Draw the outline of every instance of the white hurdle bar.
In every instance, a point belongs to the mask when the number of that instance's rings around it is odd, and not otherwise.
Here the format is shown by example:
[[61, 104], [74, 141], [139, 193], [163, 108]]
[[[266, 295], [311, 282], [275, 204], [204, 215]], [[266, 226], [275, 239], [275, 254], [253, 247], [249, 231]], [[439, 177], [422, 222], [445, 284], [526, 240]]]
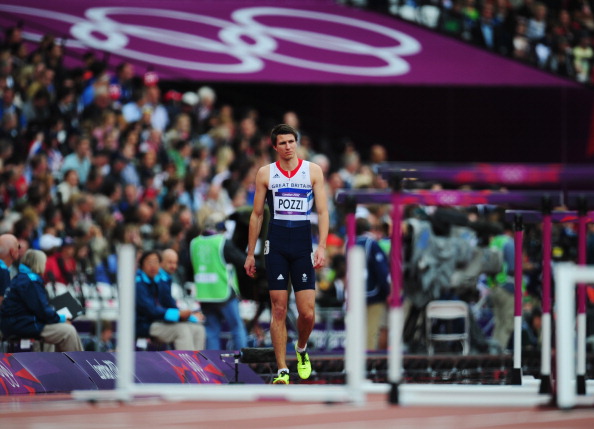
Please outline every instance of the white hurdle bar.
[[135, 282], [134, 277], [136, 264], [134, 246], [125, 245], [118, 249], [118, 284], [120, 292], [120, 312], [118, 330], [118, 351], [116, 355], [118, 371], [118, 377], [115, 390], [81, 390], [71, 392], [74, 399], [89, 401], [130, 401], [138, 396], [153, 396], [168, 400], [225, 401], [248, 401], [282, 399], [292, 401], [319, 402], [349, 402], [362, 406], [366, 400], [365, 383], [366, 379], [365, 368], [366, 363], [365, 330], [366, 317], [364, 272], [366, 264], [364, 250], [356, 246], [349, 250], [347, 274], [349, 296], [347, 311], [345, 363], [347, 370], [347, 383], [343, 385], [249, 385], [227, 384], [223, 385], [209, 384], [144, 384], [134, 383], [134, 349]]
[[556, 367], [557, 371], [556, 378], [557, 406], [562, 409], [569, 409], [575, 407], [577, 402], [574, 382], [576, 375], [576, 323], [575, 292], [577, 283], [594, 283], [594, 266], [578, 266], [573, 263], [561, 263], [556, 266], [555, 275], [555, 289], [557, 321], [556, 336]]

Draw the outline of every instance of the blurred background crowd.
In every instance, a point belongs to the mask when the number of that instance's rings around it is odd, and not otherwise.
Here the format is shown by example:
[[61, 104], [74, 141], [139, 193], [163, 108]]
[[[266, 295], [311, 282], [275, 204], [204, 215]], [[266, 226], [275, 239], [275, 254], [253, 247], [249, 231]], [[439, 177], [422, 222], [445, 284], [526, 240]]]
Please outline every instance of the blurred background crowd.
[[385, 13], [399, 16], [406, 20], [426, 26], [476, 45], [503, 56], [509, 57], [588, 85], [593, 84], [592, 67], [594, 53], [592, 44], [594, 31], [594, 17], [591, 1], [587, 0], [390, 0], [342, 0], [341, 3], [366, 7]]
[[[0, 233], [12, 233], [18, 238], [22, 255], [29, 248], [45, 251], [49, 258], [44, 278], [47, 284], [115, 284], [117, 266], [115, 254], [118, 243], [133, 243], [139, 251], [174, 249], [181, 259], [174, 280], [181, 285], [193, 281], [188, 243], [200, 233], [208, 216], [217, 212], [226, 215], [226, 235], [241, 244], [246, 235], [256, 169], [276, 159], [267, 133], [274, 124], [285, 122], [300, 131], [299, 157], [319, 164], [325, 173], [330, 210], [330, 236], [328, 240], [328, 266], [319, 272], [318, 303], [320, 309], [344, 308], [345, 240], [344, 212], [333, 202], [337, 190], [345, 188], [388, 188], [388, 184], [377, 172], [378, 164], [388, 161], [386, 148], [380, 145], [357, 144], [345, 138], [342, 153], [325, 153], [318, 148], [315, 137], [300, 122], [299, 112], [287, 111], [281, 117], [263, 117], [249, 105], [232, 105], [218, 99], [215, 87], [196, 84], [192, 90], [159, 79], [157, 72], [136, 70], [134, 64], [122, 61], [113, 71], [90, 50], [77, 68], [65, 68], [63, 46], [49, 33], [36, 46], [22, 40], [22, 28], [16, 26], [5, 29], [0, 49]], [[474, 345], [477, 351], [508, 350], [510, 332], [494, 335], [497, 307], [489, 297], [491, 290], [508, 282], [493, 283], [497, 274], [513, 275], [513, 265], [502, 263], [510, 257], [506, 243], [494, 247], [492, 239], [510, 234], [501, 207], [482, 206], [467, 208], [408, 207], [405, 223], [406, 294], [409, 316], [405, 338], [411, 350], [423, 341], [415, 336], [419, 331], [418, 313], [430, 299], [462, 298], [473, 305], [476, 326]], [[406, 8], [419, 17], [426, 6], [437, 7], [438, 17], [429, 25], [504, 55], [520, 59], [587, 84], [592, 82], [591, 68], [593, 19], [589, 1], [569, 0], [560, 2], [447, 0], [422, 2], [408, 1], [396, 4], [404, 17]], [[528, 345], [537, 348], [542, 264], [540, 225], [528, 225], [525, 236], [524, 289]], [[372, 238], [389, 256], [390, 206], [372, 205], [358, 208], [358, 235]], [[431, 288], [420, 286], [425, 280], [418, 273], [418, 263], [425, 249], [419, 238], [425, 234], [444, 252], [434, 255], [433, 267], [446, 267], [442, 283], [435, 281]], [[554, 225], [553, 261], [575, 260], [577, 239], [573, 223]], [[497, 269], [478, 269], [457, 284], [451, 280], [462, 275], [481, 247], [501, 254]], [[385, 348], [386, 320], [379, 320], [371, 348]], [[244, 299], [263, 300], [261, 291], [243, 288]], [[594, 262], [594, 234], [589, 234], [588, 264]], [[416, 186], [440, 190], [439, 183], [423, 183]], [[387, 294], [368, 303], [386, 305]]]

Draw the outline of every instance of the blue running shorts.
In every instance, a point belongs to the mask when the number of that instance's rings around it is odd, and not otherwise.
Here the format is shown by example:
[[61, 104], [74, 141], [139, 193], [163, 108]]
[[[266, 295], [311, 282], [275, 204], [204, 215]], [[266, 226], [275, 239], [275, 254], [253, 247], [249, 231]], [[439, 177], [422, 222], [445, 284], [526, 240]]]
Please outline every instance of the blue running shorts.
[[313, 253], [311, 230], [311, 224], [308, 222], [302, 226], [292, 227], [286, 227], [273, 224], [269, 224], [268, 235], [264, 250], [267, 276], [270, 290], [287, 290], [289, 278], [290, 276], [292, 287], [296, 291], [311, 289], [315, 290], [315, 271], [313, 267]]

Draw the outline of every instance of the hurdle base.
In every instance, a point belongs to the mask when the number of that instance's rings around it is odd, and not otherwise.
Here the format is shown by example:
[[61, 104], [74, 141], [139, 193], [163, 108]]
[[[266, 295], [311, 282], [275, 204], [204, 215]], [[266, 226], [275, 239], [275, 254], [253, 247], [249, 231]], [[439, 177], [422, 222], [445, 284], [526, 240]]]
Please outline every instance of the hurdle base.
[[257, 348], [247, 347], [241, 349], [240, 354], [240, 359], [242, 363], [252, 363], [275, 362], [276, 358], [274, 350], [272, 347], [263, 347]]
[[541, 381], [539, 390], [539, 394], [551, 394], [552, 392], [551, 376], [549, 375], [542, 375], [541, 377]]
[[394, 405], [398, 405], [399, 403], [399, 383], [390, 383], [390, 389], [388, 397], [389, 403]]
[[522, 370], [521, 368], [513, 368], [511, 372], [511, 384], [514, 385], [522, 385], [522, 379], [523, 375]]
[[579, 395], [585, 395], [586, 393], [586, 383], [585, 376], [583, 375], [577, 375], [576, 380], [576, 393]]

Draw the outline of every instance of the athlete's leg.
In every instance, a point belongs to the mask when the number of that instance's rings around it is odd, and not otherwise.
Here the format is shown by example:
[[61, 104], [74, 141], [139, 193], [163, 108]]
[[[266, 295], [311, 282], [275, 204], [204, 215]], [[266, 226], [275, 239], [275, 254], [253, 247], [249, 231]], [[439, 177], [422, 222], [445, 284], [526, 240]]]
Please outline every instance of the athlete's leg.
[[313, 329], [315, 321], [315, 290], [307, 289], [306, 290], [296, 291], [295, 294], [296, 305], [298, 310], [298, 318], [297, 322], [298, 336], [297, 346], [300, 348], [305, 348], [307, 344], [310, 335]]
[[271, 308], [272, 315], [270, 329], [271, 338], [277, 362], [278, 368], [288, 368], [286, 361], [287, 334], [286, 325], [286, 320], [288, 297], [288, 292], [285, 290], [270, 290]]
[[315, 272], [313, 267], [310, 239], [307, 235], [307, 240], [302, 240], [302, 251], [291, 262], [290, 270], [291, 274], [291, 279], [295, 293], [295, 300], [298, 312], [297, 326], [298, 334], [297, 346], [302, 349], [306, 347], [310, 335], [313, 329], [315, 320]]

